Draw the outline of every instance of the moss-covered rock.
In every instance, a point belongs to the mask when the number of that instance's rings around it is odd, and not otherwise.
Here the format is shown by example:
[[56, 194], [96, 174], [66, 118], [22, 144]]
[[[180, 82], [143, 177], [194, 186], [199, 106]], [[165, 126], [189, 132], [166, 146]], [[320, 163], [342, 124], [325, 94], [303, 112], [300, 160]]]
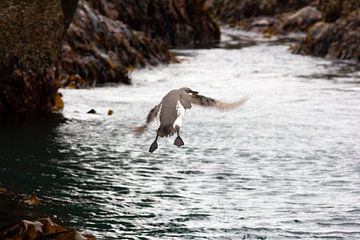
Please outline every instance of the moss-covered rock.
[[207, 11], [204, 10], [204, 0], [144, 0], [140, 1], [136, 0], [120, 0], [122, 1], [111, 0], [101, 1], [91, 0], [92, 6], [100, 11], [100, 13], [114, 20], [120, 20], [134, 29], [140, 31], [145, 32], [153, 38], [164, 40], [171, 48], [186, 48], [201, 47], [216, 42], [220, 41], [220, 31], [218, 26], [211, 18]]
[[44, 1], [36, 0], [31, 1], [11, 0], [4, 0], [0, 2], [0, 30], [1, 34], [0, 41], [0, 115], [11, 112], [36, 111], [52, 111], [55, 102], [56, 90], [54, 70], [54, 65], [58, 58], [62, 39], [64, 31], [63, 11], [59, 1], [55, 0], [48, 0]]

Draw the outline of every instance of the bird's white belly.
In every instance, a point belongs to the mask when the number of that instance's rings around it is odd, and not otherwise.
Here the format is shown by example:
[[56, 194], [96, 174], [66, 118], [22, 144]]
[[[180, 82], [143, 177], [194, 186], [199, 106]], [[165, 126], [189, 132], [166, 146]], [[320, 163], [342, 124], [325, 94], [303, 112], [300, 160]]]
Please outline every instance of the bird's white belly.
[[185, 113], [186, 110], [180, 102], [179, 100], [176, 105], [177, 118], [176, 119], [174, 122], [173, 127], [176, 128], [176, 126], [181, 127], [182, 125], [183, 120]]

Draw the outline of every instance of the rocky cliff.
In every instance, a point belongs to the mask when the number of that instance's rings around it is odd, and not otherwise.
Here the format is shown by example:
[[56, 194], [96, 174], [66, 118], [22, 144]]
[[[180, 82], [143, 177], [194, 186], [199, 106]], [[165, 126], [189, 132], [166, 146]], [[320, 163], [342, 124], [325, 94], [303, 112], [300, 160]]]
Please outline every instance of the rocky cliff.
[[198, 0], [144, 0], [140, 1], [134, 0], [124, 0], [120, 1], [112, 0], [101, 1], [91, 0], [92, 6], [102, 14], [112, 19], [121, 21], [128, 25], [135, 30], [147, 33], [151, 38], [160, 39], [166, 42], [169, 47], [174, 48], [190, 48], [207, 46], [209, 44], [220, 41], [220, 31], [218, 26], [211, 18], [207, 11], [204, 10], [204, 0]]
[[100, 14], [86, 1], [80, 0], [77, 11], [65, 37], [62, 47], [61, 61], [58, 67], [60, 85], [74, 88], [94, 86], [98, 84], [109, 83], [109, 82], [130, 84], [131, 80], [128, 76], [128, 71], [136, 67], [143, 67], [146, 65], [155, 65], [161, 63], [167, 63], [176, 61], [174, 54], [171, 53], [165, 43], [160, 40], [156, 41], [144, 33], [133, 30], [122, 22], [114, 20]]
[[62, 8], [60, 2], [56, 0], [48, 0], [44, 1], [36, 0], [30, 2], [18, 0], [5, 0], [0, 2], [0, 66], [0, 113], [18, 112], [25, 111], [52, 111], [56, 96], [56, 91], [54, 65], [58, 58], [62, 39], [64, 31], [64, 21]]

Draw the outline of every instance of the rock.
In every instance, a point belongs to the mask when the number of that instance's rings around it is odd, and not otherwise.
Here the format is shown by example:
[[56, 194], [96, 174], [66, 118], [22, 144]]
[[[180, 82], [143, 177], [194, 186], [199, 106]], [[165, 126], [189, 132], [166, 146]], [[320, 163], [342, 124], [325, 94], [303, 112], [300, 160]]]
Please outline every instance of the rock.
[[63, 10], [59, 0], [48, 0], [44, 1], [36, 0], [31, 1], [11, 0], [0, 1], [0, 30], [1, 34], [0, 41], [0, 113], [1, 117], [9, 116], [9, 113], [30, 112], [51, 112], [54, 107], [57, 88], [54, 67], [60, 53], [60, 48], [65, 28], [64, 23]]
[[166, 42], [172, 48], [190, 48], [202, 46], [220, 41], [220, 31], [218, 26], [211, 18], [207, 11], [204, 10], [204, 0], [194, 0], [190, 1], [184, 0], [144, 0], [140, 1], [136, 0], [104, 0], [100, 1], [96, 0], [90, 0], [92, 6], [102, 14], [112, 19], [121, 21], [128, 25], [133, 29], [147, 33], [153, 38], [160, 39]]
[[30, 206], [38, 206], [42, 204], [43, 200], [40, 198], [34, 193], [32, 193], [32, 194], [26, 197], [24, 197], [22, 202], [27, 205]]
[[356, 61], [360, 61], [360, 10], [352, 12], [347, 18], [340, 18], [335, 23], [319, 22], [312, 26], [308, 31], [306, 39], [294, 47], [293, 51], [294, 53], [309, 54], [323, 57], [341, 59], [351, 59]]
[[289, 1], [281, 0], [206, 0], [206, 5], [210, 12], [222, 22], [229, 24], [236, 24], [245, 19], [250, 18], [262, 16], [272, 16], [277, 15], [281, 13], [293, 11], [306, 6], [312, 3], [312, 0], [287, 0]]
[[113, 110], [109, 109], [107, 115], [110, 116], [113, 114]]
[[360, 8], [360, 1], [356, 0], [319, 0], [317, 4], [319, 10], [323, 12], [323, 20], [327, 22], [334, 22], [338, 20], [340, 18], [346, 18], [353, 11]]
[[95, 109], [92, 109], [87, 112], [89, 114], [96, 114], [97, 113]]
[[282, 21], [283, 22], [282, 26], [282, 30], [291, 29], [295, 29], [304, 30], [308, 27], [321, 19], [322, 15], [322, 13], [316, 8], [311, 6], [307, 6], [303, 8], [302, 8], [294, 13], [289, 15], [285, 16]]
[[59, 54], [61, 40], [64, 31], [62, 10], [59, 1], [53, 0], [41, 1], [39, 0], [30, 2], [5, 0], [0, 2], [0, 30], [1, 34], [0, 41], [0, 115], [4, 115], [4, 112], [10, 113], [25, 111], [51, 111], [54, 104], [54, 100], [56, 92], [53, 66]]
[[66, 228], [57, 224], [50, 218], [42, 218], [35, 220], [31, 221], [27, 220], [23, 220], [0, 228], [0, 239], [23, 239], [30, 240], [43, 239], [66, 240], [80, 240], [78, 239], [87, 240], [96, 240], [95, 236], [88, 234], [84, 234], [74, 230]]
[[151, 39], [150, 37], [143, 33], [135, 31], [123, 23], [101, 15], [90, 6], [86, 1], [80, 0], [78, 9], [68, 30], [62, 48], [62, 56], [60, 65], [58, 68], [59, 81], [62, 86], [73, 88], [89, 87], [111, 82], [130, 84], [131, 81], [128, 75], [128, 70], [137, 67], [143, 67], [147, 65], [156, 65], [160, 63], [176, 62], [175, 55], [170, 52], [165, 43]]

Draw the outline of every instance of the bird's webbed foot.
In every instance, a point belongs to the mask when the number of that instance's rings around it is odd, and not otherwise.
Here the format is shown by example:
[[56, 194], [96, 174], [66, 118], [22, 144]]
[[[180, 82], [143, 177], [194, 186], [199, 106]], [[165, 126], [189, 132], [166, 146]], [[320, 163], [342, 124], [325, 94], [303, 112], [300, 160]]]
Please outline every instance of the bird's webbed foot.
[[149, 149], [149, 152], [152, 153], [158, 148], [158, 144], [157, 143], [158, 136], [157, 135], [154, 141], [151, 145]]
[[184, 143], [180, 136], [180, 128], [177, 126], [176, 125], [177, 136], [174, 142], [174, 146], [175, 145], [179, 147], [184, 145]]

